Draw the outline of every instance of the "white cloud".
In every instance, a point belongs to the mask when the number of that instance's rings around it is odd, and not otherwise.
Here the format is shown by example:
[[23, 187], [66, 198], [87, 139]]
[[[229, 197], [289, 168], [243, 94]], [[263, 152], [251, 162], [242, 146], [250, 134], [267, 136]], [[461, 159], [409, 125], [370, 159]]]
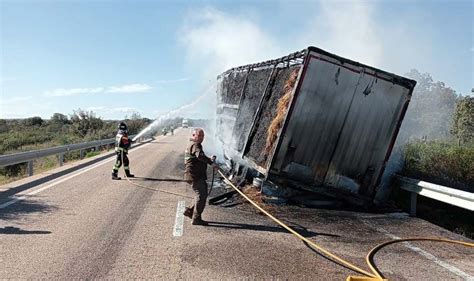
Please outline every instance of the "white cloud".
[[92, 107], [87, 107], [86, 110], [89, 111], [95, 111], [93, 112], [100, 111], [104, 111], [108, 110], [108, 108], [104, 106], [94, 106]]
[[152, 88], [151, 86], [144, 84], [128, 84], [130, 85], [126, 85], [115, 87], [116, 86], [110, 87], [105, 91], [108, 93], [141, 93], [150, 91]]
[[189, 78], [177, 78], [179, 79], [164, 80], [160, 80], [156, 81], [156, 83], [161, 84], [175, 83], [187, 81], [192, 80]]
[[46, 91], [44, 94], [47, 96], [53, 96], [57, 97], [62, 96], [69, 96], [85, 94], [95, 94], [104, 92], [104, 88], [100, 87], [96, 87], [98, 88], [74, 88], [66, 89], [60, 88], [50, 91]]
[[137, 112], [139, 111], [135, 108], [129, 107], [120, 107], [116, 108], [112, 108], [111, 110], [114, 112], [122, 112], [126, 113]]
[[138, 112], [140, 111], [135, 108], [131, 107], [117, 107], [99, 106], [92, 106], [94, 107], [90, 107], [86, 108], [86, 110], [101, 113], [129, 113]]
[[86, 111], [92, 111], [98, 116], [102, 118], [110, 119], [115, 120], [123, 119], [125, 115], [126, 116], [131, 116], [131, 114], [136, 113], [142, 114], [141, 113], [137, 108], [129, 107], [115, 107], [100, 105], [98, 106], [93, 106], [85, 108]]
[[50, 91], [47, 91], [43, 94], [46, 96], [60, 97], [61, 96], [70, 96], [88, 94], [116, 93], [141, 93], [148, 92], [154, 88], [146, 84], [127, 84], [129, 85], [115, 86], [104, 87], [86, 88], [73, 88], [65, 89], [61, 88]]

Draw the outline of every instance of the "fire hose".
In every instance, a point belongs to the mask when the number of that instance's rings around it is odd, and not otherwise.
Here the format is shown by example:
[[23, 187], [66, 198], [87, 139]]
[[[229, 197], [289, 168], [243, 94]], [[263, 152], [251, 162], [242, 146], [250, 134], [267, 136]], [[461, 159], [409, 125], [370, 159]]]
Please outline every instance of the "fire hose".
[[210, 187], [207, 194], [208, 194], [208, 196], [210, 195], [213, 187], [215, 175], [215, 171], [213, 170], [212, 174]]
[[346, 280], [386, 280], [383, 275], [376, 267], [373, 261], [373, 257], [377, 251], [386, 246], [391, 244], [410, 241], [427, 241], [451, 243], [470, 247], [474, 247], [474, 243], [438, 238], [431, 238], [417, 237], [391, 240], [377, 245], [366, 255], [366, 262], [372, 272], [366, 271], [355, 265], [331, 253], [322, 247], [306, 238], [281, 221], [276, 218], [261, 207], [247, 196], [240, 190], [219, 170], [219, 174], [223, 177], [225, 182], [231, 186], [241, 195], [255, 207], [266, 215], [275, 222], [287, 230], [301, 240], [305, 242], [313, 248], [318, 250], [327, 257], [347, 267], [356, 272], [363, 274], [365, 277], [349, 276]]
[[[138, 187], [155, 191], [163, 193], [171, 194], [177, 196], [189, 198], [193, 198], [193, 197], [182, 194], [164, 190], [150, 187], [143, 185], [137, 183], [129, 179], [131, 178], [127, 177], [127, 175], [125, 172], [125, 179], [130, 183]], [[123, 151], [121, 151], [121, 158], [122, 164], [124, 163], [123, 160]]]
[[[193, 197], [182, 194], [155, 188], [150, 187], [139, 184], [131, 180], [130, 179], [125, 172], [125, 179], [130, 183], [138, 187], [155, 191], [165, 193], [174, 195], [193, 199]], [[209, 189], [208, 192], [208, 196], [209, 196], [212, 190], [214, 182], [215, 175], [215, 171], [213, 171], [211, 180], [211, 184]], [[123, 164], [123, 152], [121, 152], [121, 160]]]

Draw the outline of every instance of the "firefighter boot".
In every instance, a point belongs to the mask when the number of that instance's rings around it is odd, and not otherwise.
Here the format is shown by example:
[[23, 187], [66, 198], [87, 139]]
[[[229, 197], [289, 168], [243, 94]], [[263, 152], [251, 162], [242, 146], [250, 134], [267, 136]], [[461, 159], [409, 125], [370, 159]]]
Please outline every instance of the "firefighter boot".
[[112, 172], [112, 180], [119, 180], [122, 178], [118, 177], [118, 176], [117, 172]]
[[192, 221], [192, 225], [208, 226], [208, 222], [203, 220], [201, 219], [203, 218], [198, 217], [200, 218], [194, 218]]
[[125, 173], [128, 178], [132, 178], [136, 176], [132, 174], [131, 174], [129, 170], [125, 170]]

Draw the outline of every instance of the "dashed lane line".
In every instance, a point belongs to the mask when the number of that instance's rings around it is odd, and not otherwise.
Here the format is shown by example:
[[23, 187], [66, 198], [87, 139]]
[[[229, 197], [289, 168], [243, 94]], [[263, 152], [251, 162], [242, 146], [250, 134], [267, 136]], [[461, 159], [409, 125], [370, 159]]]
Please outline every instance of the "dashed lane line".
[[173, 236], [176, 237], [181, 237], [183, 233], [183, 227], [184, 217], [183, 213], [185, 209], [185, 201], [178, 201], [176, 215], [175, 223], [173, 231]]

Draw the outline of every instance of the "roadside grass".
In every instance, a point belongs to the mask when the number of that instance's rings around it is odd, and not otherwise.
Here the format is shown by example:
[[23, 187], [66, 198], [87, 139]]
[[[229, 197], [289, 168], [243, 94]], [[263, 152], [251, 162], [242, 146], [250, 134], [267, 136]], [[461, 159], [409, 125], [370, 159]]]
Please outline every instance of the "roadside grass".
[[460, 146], [456, 143], [450, 142], [434, 141], [428, 142], [416, 141], [406, 145], [404, 150], [405, 162], [402, 172], [403, 175], [435, 183], [470, 192], [474, 192], [474, 144]]
[[[33, 169], [35, 174], [46, 172], [55, 168], [59, 167], [59, 160], [57, 155], [48, 156], [40, 158], [33, 160]], [[0, 174], [0, 185], [7, 184], [28, 177], [28, 172], [26, 163], [21, 163], [23, 164], [11, 165], [15, 167], [14, 171], [10, 174]], [[80, 151], [73, 151], [68, 153], [64, 154], [64, 163], [71, 163], [80, 160]], [[90, 151], [85, 153], [84, 158], [90, 158], [110, 151], [110, 149], [105, 148], [98, 151]]]
[[98, 155], [102, 153], [98, 151], [89, 151], [91, 152], [87, 152], [85, 156], [85, 158], [90, 158]]

